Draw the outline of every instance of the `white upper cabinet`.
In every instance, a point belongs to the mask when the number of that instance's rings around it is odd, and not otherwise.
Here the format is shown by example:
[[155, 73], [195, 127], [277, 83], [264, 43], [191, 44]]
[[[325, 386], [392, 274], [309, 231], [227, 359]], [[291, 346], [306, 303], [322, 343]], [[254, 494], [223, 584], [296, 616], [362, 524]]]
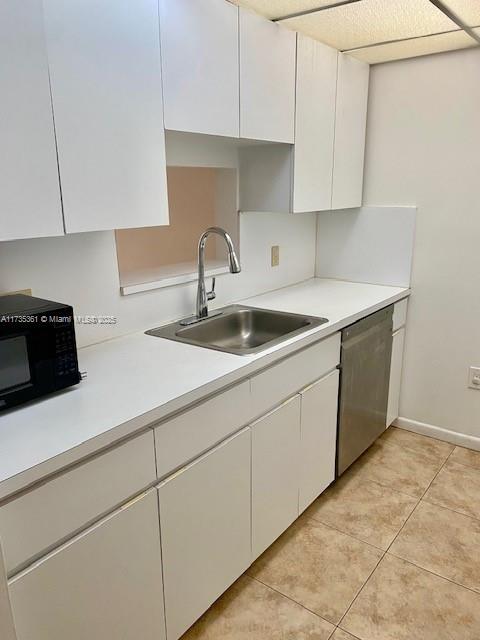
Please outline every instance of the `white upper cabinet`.
[[295, 115], [295, 75], [296, 37], [295, 33], [247, 10], [240, 9], [240, 137], [261, 140], [294, 143]]
[[296, 112], [294, 167], [293, 212], [309, 212], [329, 209], [331, 204], [336, 91], [338, 51], [298, 33], [297, 48]]
[[49, 88], [48, 67], [44, 36], [41, 0], [8, 0], [0, 2], [0, 218], [0, 240], [44, 236], [63, 235], [63, 226], [52, 113]]
[[238, 8], [224, 0], [160, 0], [160, 15], [165, 125], [166, 129], [234, 137], [239, 137], [239, 91]]
[[44, 0], [46, 30], [66, 232], [76, 232], [168, 224], [159, 27], [157, 0], [138, 0], [134, 3], [115, 0]]
[[364, 158], [369, 80], [369, 65], [344, 54], [338, 53], [338, 72], [335, 131], [333, 185], [332, 194], [332, 209], [337, 209], [361, 206], [362, 202]]

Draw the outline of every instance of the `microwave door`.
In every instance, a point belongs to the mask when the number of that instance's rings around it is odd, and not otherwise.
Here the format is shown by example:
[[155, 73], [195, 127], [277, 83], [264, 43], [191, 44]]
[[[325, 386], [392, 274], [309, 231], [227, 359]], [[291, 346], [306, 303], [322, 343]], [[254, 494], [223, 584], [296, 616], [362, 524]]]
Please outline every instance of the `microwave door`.
[[0, 394], [11, 389], [21, 387], [31, 382], [31, 375], [27, 344], [27, 340], [25, 335], [17, 335], [0, 339]]

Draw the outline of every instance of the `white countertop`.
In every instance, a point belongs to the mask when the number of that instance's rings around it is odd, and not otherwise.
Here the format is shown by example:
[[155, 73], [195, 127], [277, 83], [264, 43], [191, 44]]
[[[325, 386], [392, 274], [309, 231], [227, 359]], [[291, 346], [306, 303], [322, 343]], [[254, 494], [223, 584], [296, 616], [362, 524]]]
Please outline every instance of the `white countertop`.
[[329, 318], [329, 322], [256, 355], [239, 356], [153, 337], [138, 333], [84, 348], [79, 350], [80, 369], [88, 371], [88, 378], [79, 385], [2, 414], [0, 418], [0, 500], [89, 455], [148, 426], [294, 351], [331, 334], [367, 315], [409, 295], [409, 289], [322, 279], [312, 280], [242, 301], [246, 305]]

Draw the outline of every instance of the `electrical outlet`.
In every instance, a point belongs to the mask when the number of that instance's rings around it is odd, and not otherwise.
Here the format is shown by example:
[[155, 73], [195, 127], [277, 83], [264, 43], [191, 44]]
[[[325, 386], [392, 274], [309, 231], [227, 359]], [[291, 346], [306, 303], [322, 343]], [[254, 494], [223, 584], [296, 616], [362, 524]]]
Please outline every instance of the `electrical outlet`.
[[471, 366], [469, 370], [469, 374], [468, 385], [469, 388], [475, 389], [480, 391], [480, 367], [475, 367]]
[[280, 259], [279, 250], [279, 245], [275, 245], [271, 247], [271, 266], [274, 267], [279, 266]]

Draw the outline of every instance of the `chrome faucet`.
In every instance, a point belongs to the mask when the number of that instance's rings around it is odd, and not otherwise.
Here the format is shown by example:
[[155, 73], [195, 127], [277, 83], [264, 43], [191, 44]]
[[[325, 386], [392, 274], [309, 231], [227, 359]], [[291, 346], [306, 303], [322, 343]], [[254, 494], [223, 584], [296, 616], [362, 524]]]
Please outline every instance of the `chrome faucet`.
[[230, 235], [223, 229], [219, 227], [209, 227], [200, 237], [198, 245], [198, 282], [196, 306], [196, 315], [181, 321], [181, 325], [186, 325], [201, 321], [209, 316], [208, 311], [208, 301], [215, 299], [216, 295], [215, 290], [215, 278], [212, 278], [212, 287], [211, 291], [206, 292], [205, 281], [205, 249], [206, 241], [210, 234], [216, 234], [224, 239], [228, 250], [228, 260], [230, 273], [236, 274], [242, 270]]
[[215, 299], [215, 278], [212, 279], [212, 290], [207, 292], [205, 286], [205, 249], [206, 241], [210, 234], [216, 234], [223, 238], [227, 244], [229, 265], [230, 273], [239, 273], [241, 269], [231, 237], [225, 230], [219, 227], [210, 227], [200, 236], [198, 247], [198, 283], [196, 307], [196, 318], [198, 320], [208, 317], [208, 301]]

